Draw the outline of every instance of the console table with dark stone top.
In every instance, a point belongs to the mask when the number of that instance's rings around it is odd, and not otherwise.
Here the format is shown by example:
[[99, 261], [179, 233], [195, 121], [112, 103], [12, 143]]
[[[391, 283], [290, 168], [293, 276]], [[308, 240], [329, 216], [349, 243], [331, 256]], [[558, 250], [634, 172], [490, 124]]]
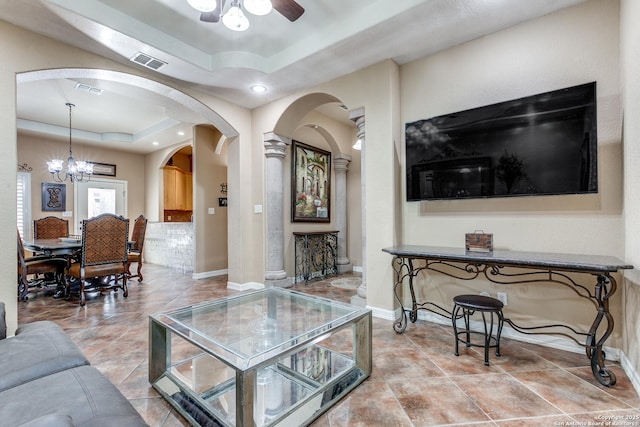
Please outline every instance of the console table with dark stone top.
[[[491, 252], [473, 252], [458, 248], [411, 245], [400, 245], [381, 249], [394, 256], [392, 263], [395, 274], [394, 295], [401, 308], [401, 314], [394, 324], [394, 330], [398, 333], [403, 333], [408, 324], [408, 319], [415, 323], [418, 310], [426, 310], [450, 318], [451, 311], [432, 302], [418, 302], [414, 288], [414, 279], [420, 271], [429, 270], [462, 280], [471, 280], [481, 277], [495, 284], [504, 285], [547, 282], [569, 287], [580, 297], [591, 301], [596, 309], [595, 318], [588, 332], [579, 331], [570, 326], [559, 324], [530, 327], [519, 326], [510, 319], [504, 319], [516, 331], [527, 334], [545, 334], [565, 336], [585, 348], [595, 378], [604, 386], [615, 385], [616, 377], [605, 365], [604, 344], [613, 331], [614, 319], [609, 310], [609, 300], [616, 290], [617, 284], [612, 274], [621, 270], [634, 268], [617, 258], [610, 256], [495, 250]], [[411, 307], [405, 307], [399, 293], [406, 279], [411, 297]], [[596, 277], [594, 286], [578, 283], [570, 274], [585, 274], [589, 278]], [[518, 269], [507, 273], [503, 269], [508, 267]], [[558, 328], [567, 332], [557, 332]]]

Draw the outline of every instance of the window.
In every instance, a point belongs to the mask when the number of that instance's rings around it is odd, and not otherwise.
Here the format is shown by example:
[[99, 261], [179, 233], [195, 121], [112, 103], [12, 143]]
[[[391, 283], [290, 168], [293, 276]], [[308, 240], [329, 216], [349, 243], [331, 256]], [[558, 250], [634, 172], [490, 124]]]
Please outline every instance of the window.
[[87, 207], [88, 218], [90, 218], [106, 213], [116, 214], [116, 189], [94, 188], [88, 188]]
[[31, 174], [27, 172], [17, 172], [17, 227], [20, 232], [20, 235], [25, 239], [31, 238]]

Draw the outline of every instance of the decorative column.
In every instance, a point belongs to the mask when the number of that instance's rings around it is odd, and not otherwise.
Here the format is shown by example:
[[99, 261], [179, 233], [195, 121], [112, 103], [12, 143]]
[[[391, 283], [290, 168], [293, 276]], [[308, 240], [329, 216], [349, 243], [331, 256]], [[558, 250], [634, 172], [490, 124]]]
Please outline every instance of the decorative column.
[[334, 156], [335, 188], [336, 193], [335, 198], [336, 205], [335, 212], [335, 222], [338, 233], [337, 252], [337, 269], [339, 274], [352, 271], [352, 266], [346, 254], [347, 244], [347, 192], [346, 177], [348, 170], [348, 166], [352, 159], [350, 155], [339, 153]]
[[289, 287], [291, 284], [284, 269], [284, 232], [283, 228], [284, 214], [284, 199], [283, 160], [286, 155], [286, 147], [291, 144], [290, 139], [278, 136], [270, 131], [264, 135], [266, 184], [266, 260], [265, 287]]
[[359, 108], [349, 112], [349, 119], [355, 122], [357, 129], [357, 137], [361, 143], [361, 199], [362, 213], [361, 217], [362, 227], [362, 282], [357, 290], [357, 294], [351, 298], [351, 304], [359, 306], [366, 306], [367, 291], [366, 280], [366, 226], [365, 221], [366, 217], [364, 213], [366, 205], [366, 193], [365, 188], [366, 184], [365, 175], [365, 158], [366, 154], [365, 133], [365, 116], [364, 108]]

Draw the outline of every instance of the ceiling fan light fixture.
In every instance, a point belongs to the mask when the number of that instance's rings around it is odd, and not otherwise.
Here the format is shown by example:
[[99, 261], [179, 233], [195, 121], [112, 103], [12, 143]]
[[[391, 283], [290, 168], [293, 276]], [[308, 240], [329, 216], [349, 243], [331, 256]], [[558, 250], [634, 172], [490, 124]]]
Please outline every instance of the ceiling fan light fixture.
[[273, 8], [272, 4], [270, 0], [244, 0], [243, 7], [251, 14], [259, 16], [266, 15], [271, 12]]
[[217, 0], [187, 0], [188, 4], [195, 9], [201, 12], [211, 12], [215, 10], [217, 6]]
[[227, 12], [223, 15], [222, 20], [223, 24], [228, 28], [234, 31], [246, 31], [249, 27], [249, 21], [241, 10], [239, 2], [236, 0], [231, 3], [231, 6]]

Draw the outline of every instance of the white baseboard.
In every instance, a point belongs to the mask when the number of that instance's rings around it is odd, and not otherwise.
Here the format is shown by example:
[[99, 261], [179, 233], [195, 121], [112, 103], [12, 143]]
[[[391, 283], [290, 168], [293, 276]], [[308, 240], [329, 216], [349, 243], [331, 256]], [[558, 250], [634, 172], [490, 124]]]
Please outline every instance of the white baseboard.
[[[511, 327], [505, 324], [501, 336], [511, 339], [551, 348], [577, 353], [585, 353], [584, 347], [577, 344], [568, 338], [558, 336], [546, 335], [531, 335], [523, 334], [515, 330]], [[418, 319], [451, 326], [452, 325], [450, 320], [436, 314], [430, 312], [418, 311]], [[613, 347], [604, 347], [608, 360], [616, 361], [620, 361], [621, 350]], [[470, 321], [470, 329], [476, 331], [482, 331], [484, 327], [481, 321]]]
[[264, 289], [265, 288], [264, 284], [256, 282], [248, 282], [241, 284], [233, 282], [228, 281], [227, 284], [227, 288], [233, 290], [239, 291], [254, 290]]
[[193, 273], [192, 276], [193, 279], [202, 279], [206, 278], [219, 276], [228, 274], [228, 269], [224, 269], [222, 270], [211, 271], [199, 273]]
[[640, 375], [634, 369], [630, 361], [623, 352], [620, 352], [620, 363], [622, 367], [637, 393], [640, 395]]
[[392, 321], [397, 319], [399, 315], [400, 311], [398, 310], [387, 310], [374, 307], [370, 306], [365, 307], [369, 309], [372, 311], [372, 316], [374, 317]]
[[362, 273], [363, 271], [363, 267], [361, 266], [355, 266], [354, 264], [353, 269], [354, 272], [358, 272]]

